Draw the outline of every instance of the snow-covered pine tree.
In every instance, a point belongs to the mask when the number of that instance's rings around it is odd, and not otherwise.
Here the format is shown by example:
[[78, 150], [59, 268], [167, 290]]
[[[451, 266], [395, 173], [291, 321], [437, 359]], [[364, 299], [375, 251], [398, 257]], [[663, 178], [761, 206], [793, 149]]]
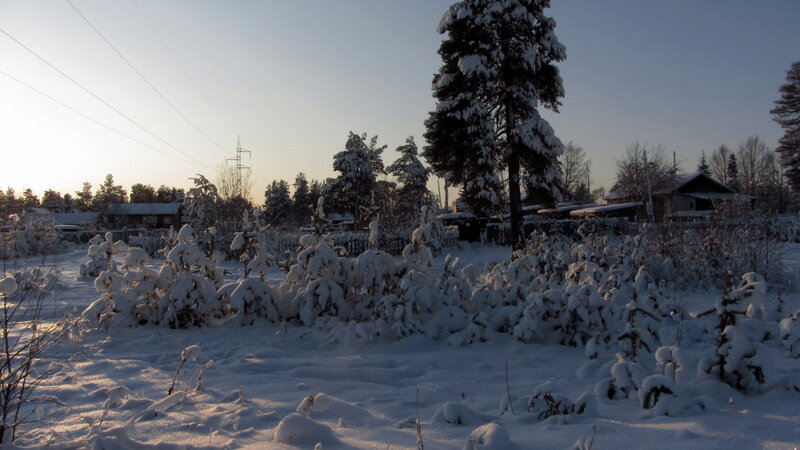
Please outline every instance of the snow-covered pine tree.
[[294, 189], [292, 196], [292, 218], [298, 225], [303, 226], [308, 224], [311, 218], [313, 203], [310, 192], [310, 185], [304, 173], [300, 172], [295, 178]]
[[530, 187], [532, 196], [541, 202], [557, 199], [561, 176], [557, 160], [563, 146], [548, 123], [538, 113], [539, 104], [556, 111], [564, 93], [558, 69], [554, 64], [565, 59], [567, 53], [554, 34], [555, 21], [542, 13], [549, 5], [549, 0], [466, 0], [452, 5], [440, 20], [438, 32], [448, 35], [438, 50], [444, 64], [434, 77], [432, 87], [438, 104], [426, 123], [426, 139], [430, 144], [423, 153], [437, 174], [446, 175], [450, 182], [462, 186], [462, 190], [473, 211], [484, 214], [498, 211], [503, 202], [502, 186], [496, 173], [508, 170], [512, 239], [515, 250], [524, 247], [520, 190], [522, 170], [527, 174], [526, 185]]
[[407, 217], [415, 217], [422, 207], [428, 203], [429, 191], [427, 187], [427, 182], [431, 172], [430, 168], [424, 166], [418, 157], [418, 149], [413, 136], [406, 138], [406, 143], [396, 148], [401, 155], [397, 160], [386, 168], [387, 173], [396, 177], [402, 186], [396, 192], [398, 212]]
[[698, 361], [698, 376], [717, 375], [721, 381], [740, 391], [747, 392], [759, 392], [769, 385], [775, 363], [772, 353], [764, 344], [751, 342], [748, 338], [742, 325], [748, 306], [741, 301], [752, 294], [749, 277], [743, 277], [742, 286], [736, 290], [732, 288], [732, 274], [728, 271], [725, 292], [720, 302], [713, 309], [697, 314], [701, 316], [713, 312], [717, 312], [717, 323], [715, 327], [717, 334], [716, 344], [713, 355], [707, 356]]
[[114, 254], [122, 248], [123, 244], [121, 241], [113, 241], [113, 234], [107, 231], [104, 236], [96, 235], [88, 242], [89, 246], [87, 252], [88, 262], [79, 265], [79, 275], [82, 277], [96, 277], [103, 271], [116, 271], [116, 265], [112, 258]]
[[655, 288], [655, 284], [649, 274], [641, 266], [634, 281], [633, 296], [626, 306], [626, 327], [618, 339], [627, 357], [635, 362], [642, 347], [650, 353], [653, 349], [653, 341], [657, 339], [656, 330], [652, 322], [660, 321], [655, 312], [656, 305], [652, 305], [650, 290]]
[[781, 331], [781, 337], [785, 346], [793, 358], [800, 358], [800, 310], [794, 312], [791, 316], [784, 318], [780, 323]]
[[800, 193], [800, 122], [798, 118], [800, 114], [800, 60], [793, 63], [787, 74], [787, 82], [780, 87], [781, 98], [775, 102], [775, 108], [771, 110], [775, 120], [784, 130], [784, 136], [780, 138], [776, 151], [781, 154], [781, 165], [787, 168], [786, 175], [795, 191]]
[[360, 217], [361, 207], [370, 204], [371, 194], [375, 189], [378, 175], [384, 172], [384, 168], [381, 155], [387, 146], [378, 146], [376, 135], [367, 141], [367, 134], [358, 135], [350, 131], [344, 150], [334, 155], [333, 169], [339, 173], [336, 182], [343, 197], [342, 200], [344, 204], [352, 213], [354, 218], [354, 228], [359, 229], [361, 225]]
[[216, 186], [202, 175], [198, 174], [196, 178], [192, 178], [195, 186], [189, 189], [184, 198], [184, 207], [186, 218], [194, 230], [206, 230], [218, 224], [219, 220], [219, 206], [220, 198]]
[[289, 222], [292, 203], [289, 193], [289, 188], [288, 183], [284, 180], [273, 181], [267, 188], [265, 192], [265, 204], [266, 220], [268, 224], [274, 227], [285, 225]]

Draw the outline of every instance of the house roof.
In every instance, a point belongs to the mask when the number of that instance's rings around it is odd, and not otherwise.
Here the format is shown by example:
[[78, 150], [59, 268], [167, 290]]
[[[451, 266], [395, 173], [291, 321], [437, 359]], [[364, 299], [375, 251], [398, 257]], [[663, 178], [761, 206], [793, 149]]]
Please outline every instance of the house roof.
[[[658, 191], [654, 191], [652, 195], [667, 194], [672, 193], [681, 189], [698, 179], [704, 179], [716, 186], [718, 190], [723, 191], [720, 193], [735, 193], [734, 191], [703, 172], [699, 171], [694, 173], [676, 176], [675, 180], [669, 187]], [[625, 194], [619, 191], [620, 189], [619, 185], [615, 184], [607, 194], [603, 198], [608, 201], [619, 200], [626, 198]]]
[[659, 194], [671, 193], [677, 191], [698, 179], [704, 178], [723, 191], [722, 193], [736, 194], [733, 190], [719, 182], [704, 172], [700, 171], [696, 173], [678, 176], [671, 187], [657, 192]]
[[80, 213], [55, 213], [52, 215], [54, 222], [58, 225], [82, 225], [91, 224], [96, 221], [98, 214], [93, 212], [84, 212]]
[[179, 213], [182, 203], [126, 203], [122, 204], [109, 204], [106, 212], [111, 215], [174, 215]]
[[628, 203], [612, 204], [592, 206], [592, 207], [583, 208], [570, 211], [570, 215], [579, 217], [585, 215], [591, 215], [618, 210], [640, 207], [644, 203], [640, 202], [630, 202]]
[[595, 205], [587, 205], [565, 204], [560, 204], [553, 208], [538, 209], [538, 214], [546, 214], [566, 212], [591, 206], [597, 206]]

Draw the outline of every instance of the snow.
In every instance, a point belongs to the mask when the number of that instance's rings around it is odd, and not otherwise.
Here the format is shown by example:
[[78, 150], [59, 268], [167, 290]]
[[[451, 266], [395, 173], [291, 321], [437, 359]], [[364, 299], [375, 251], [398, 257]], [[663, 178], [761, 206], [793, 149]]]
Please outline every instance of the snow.
[[[587, 360], [582, 347], [520, 342], [509, 335], [497, 335], [462, 346], [416, 334], [399, 339], [343, 338], [324, 327], [288, 325], [258, 319], [244, 327], [238, 322], [213, 327], [182, 329], [111, 324], [110, 328], [76, 336], [49, 349], [39, 364], [52, 370], [27, 406], [27, 420], [16, 444], [27, 448], [48, 444], [57, 448], [315, 448], [417, 448], [416, 417], [425, 448], [462, 449], [566, 448], [592, 440], [594, 448], [793, 448], [800, 440], [800, 417], [797, 412], [800, 360], [783, 357], [772, 375], [772, 389], [747, 396], [714, 379], [688, 381], [707, 347], [690, 340], [683, 348], [665, 347], [636, 363], [615, 356], [594, 340], [596, 359]], [[98, 297], [92, 279], [78, 277], [78, 266], [85, 258], [85, 249], [61, 256], [55, 264], [61, 269], [60, 286], [53, 296], [59, 307], [83, 309]], [[430, 272], [438, 274], [501, 261], [511, 253], [507, 247], [465, 246], [433, 259]], [[590, 401], [587, 412], [556, 415], [540, 420], [527, 410], [530, 399], [538, 394], [537, 413], [545, 394], [577, 403]], [[718, 292], [691, 294], [684, 301], [690, 311], [701, 311], [720, 297]], [[608, 387], [610, 381], [630, 392], [615, 399], [592, 394]], [[788, 314], [781, 331], [796, 342], [797, 319]], [[642, 409], [643, 395], [659, 388], [662, 392], [652, 409]], [[242, 276], [240, 264], [231, 263], [224, 266], [231, 281]], [[143, 261], [135, 253], [122, 252], [114, 257], [136, 265]], [[799, 307], [796, 292], [785, 294], [787, 312]], [[166, 394], [181, 360], [185, 361], [172, 395]], [[267, 278], [273, 283], [283, 275], [273, 267]], [[774, 294], [767, 292], [761, 302], [772, 306]], [[497, 405], [507, 404], [510, 395], [514, 413]], [[766, 359], [780, 350], [770, 346]], [[147, 268], [162, 262], [148, 261]]]

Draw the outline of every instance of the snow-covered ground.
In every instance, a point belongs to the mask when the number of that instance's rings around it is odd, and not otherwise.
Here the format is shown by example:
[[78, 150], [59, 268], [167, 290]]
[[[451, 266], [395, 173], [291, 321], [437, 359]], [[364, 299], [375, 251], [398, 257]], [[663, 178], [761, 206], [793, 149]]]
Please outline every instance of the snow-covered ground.
[[[255, 321], [255, 325], [179, 330], [146, 326], [134, 328], [120, 326], [83, 335], [82, 340], [61, 343], [48, 351], [39, 366], [53, 369], [26, 406], [28, 423], [22, 426], [17, 445], [62, 448], [316, 448], [391, 448], [418, 448], [417, 416], [422, 444], [429, 449], [494, 448], [566, 448], [593, 438], [592, 448], [797, 448], [800, 444], [800, 393], [779, 386], [763, 394], [746, 396], [720, 383], [698, 384], [686, 390], [684, 406], [672, 416], [657, 416], [641, 407], [636, 395], [618, 401], [595, 398], [595, 385], [609, 377], [615, 355], [607, 354], [589, 361], [582, 348], [522, 343], [505, 334], [488, 342], [456, 347], [418, 335], [395, 341], [358, 341], [317, 329]], [[78, 278], [78, 264], [85, 261], [85, 250], [77, 250], [57, 258], [63, 285], [54, 292], [59, 306], [82, 309], [99, 296], [91, 279]], [[529, 400], [535, 393], [546, 391], [574, 402], [586, 391], [589, 399], [585, 414], [560, 415], [541, 420], [528, 410]], [[507, 259], [511, 250], [501, 247], [465, 247], [455, 251], [463, 262], [480, 264]], [[795, 379], [800, 375], [800, 360], [783, 358], [779, 362], [776, 378]], [[698, 310], [714, 301], [719, 294], [710, 292], [684, 299], [690, 310]], [[179, 372], [173, 395], [168, 394], [185, 348], [197, 345]], [[684, 350], [692, 370], [702, 350], [690, 346]], [[786, 261], [800, 267], [800, 249], [790, 246]], [[790, 312], [800, 307], [797, 291], [787, 295]], [[655, 360], [643, 361], [646, 374], [655, 373]], [[444, 257], [437, 258], [433, 270], [442, 270]], [[513, 401], [513, 414], [505, 407], [509, 393]], [[225, 267], [239, 275], [242, 266], [229, 265]], [[275, 271], [273, 282], [282, 276]]]

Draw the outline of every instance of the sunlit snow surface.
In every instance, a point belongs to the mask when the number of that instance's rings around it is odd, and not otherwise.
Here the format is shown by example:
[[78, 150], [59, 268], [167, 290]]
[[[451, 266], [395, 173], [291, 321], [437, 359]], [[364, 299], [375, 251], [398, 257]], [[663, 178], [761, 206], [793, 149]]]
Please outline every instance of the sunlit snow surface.
[[[586, 415], [558, 416], [541, 421], [526, 411], [527, 401], [541, 383], [552, 382], [548, 390], [574, 400], [608, 376], [615, 355], [607, 354], [589, 362], [581, 349], [550, 345], [523, 344], [505, 336], [490, 342], [458, 347], [416, 336], [397, 341], [334, 342], [327, 331], [293, 326], [285, 327], [258, 321], [252, 326], [178, 330], [149, 327], [115, 327], [83, 336], [82, 342], [65, 342], [48, 351], [38, 367], [54, 369], [26, 406], [27, 413], [17, 444], [23, 446], [118, 448], [313, 448], [319, 442], [323, 448], [417, 448], [416, 418], [418, 410], [423, 444], [427, 449], [498, 448], [570, 448], [578, 441], [594, 437], [593, 448], [792, 448], [800, 446], [800, 393], [778, 388], [762, 395], [745, 396], [717, 383], [698, 390], [708, 399], [707, 409], [687, 408], [674, 417], [658, 417], [640, 408], [637, 397], [612, 401], [596, 400], [595, 410]], [[85, 308], [98, 294], [91, 279], [77, 279], [78, 264], [85, 260], [85, 250], [77, 250], [58, 258], [63, 286], [55, 292], [59, 307]], [[468, 248], [454, 251], [466, 263], [496, 262], [510, 255], [507, 247]], [[199, 345], [182, 369], [173, 395], [167, 396], [184, 348]], [[716, 301], [717, 293], [692, 294], [686, 301], [700, 309]], [[799, 361], [783, 359], [779, 366], [781, 376], [800, 376]], [[501, 405], [507, 404], [506, 367], [515, 414], [501, 413]], [[790, 246], [785, 258], [796, 267], [800, 266], [800, 250]], [[788, 294], [789, 311], [799, 308], [798, 292]], [[297, 407], [312, 393], [319, 403], [305, 409]], [[695, 363], [701, 349], [685, 348], [687, 357]], [[647, 374], [654, 373], [654, 360], [644, 362]], [[242, 266], [230, 264], [226, 268], [238, 276]], [[442, 270], [444, 257], [437, 258], [434, 270]], [[280, 281], [281, 272], [274, 272], [272, 281]]]

